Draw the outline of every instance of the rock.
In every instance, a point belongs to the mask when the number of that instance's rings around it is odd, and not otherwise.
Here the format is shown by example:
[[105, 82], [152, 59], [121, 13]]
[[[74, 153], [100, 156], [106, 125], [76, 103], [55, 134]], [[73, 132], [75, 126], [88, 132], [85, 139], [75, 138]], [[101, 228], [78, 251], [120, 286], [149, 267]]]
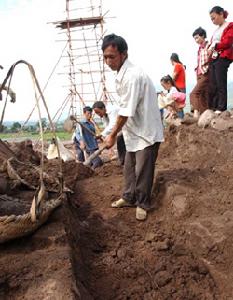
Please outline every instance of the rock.
[[185, 211], [187, 206], [187, 199], [186, 195], [175, 195], [172, 201], [173, 210], [175, 215], [178, 217], [182, 215]]
[[158, 273], [157, 272], [156, 279], [155, 277], [157, 283], [159, 287], [162, 287], [168, 284], [172, 279], [171, 273], [170, 275], [167, 271], [162, 271]]
[[194, 116], [191, 116], [187, 114], [186, 114], [182, 120], [181, 121], [182, 124], [189, 125], [193, 124], [198, 122], [198, 119], [193, 117]]
[[117, 256], [119, 260], [120, 258], [120, 260], [125, 258], [127, 255], [127, 250], [123, 248], [121, 248], [117, 250]]
[[225, 119], [229, 119], [231, 117], [231, 113], [230, 112], [226, 110], [227, 111], [223, 111], [219, 116], [219, 118]]
[[223, 131], [221, 130], [227, 130], [231, 128], [233, 128], [233, 119], [229, 118], [230, 119], [225, 119], [218, 117], [220, 118], [218, 118], [211, 120], [211, 124], [210, 122], [211, 127], [217, 130]]
[[229, 111], [229, 112], [232, 118], [233, 116], [233, 109], [232, 107]]
[[212, 121], [215, 117], [216, 119], [216, 115], [213, 111], [209, 109], [208, 109], [202, 113], [199, 118], [198, 122], [198, 126], [202, 128], [205, 128], [210, 125], [211, 119]]
[[147, 234], [146, 232], [145, 239], [146, 242], [151, 242], [155, 239], [156, 235], [152, 232], [148, 232]]
[[170, 243], [168, 239], [165, 240], [160, 242], [158, 242], [155, 244], [155, 248], [159, 251], [164, 251], [169, 250], [170, 246]]

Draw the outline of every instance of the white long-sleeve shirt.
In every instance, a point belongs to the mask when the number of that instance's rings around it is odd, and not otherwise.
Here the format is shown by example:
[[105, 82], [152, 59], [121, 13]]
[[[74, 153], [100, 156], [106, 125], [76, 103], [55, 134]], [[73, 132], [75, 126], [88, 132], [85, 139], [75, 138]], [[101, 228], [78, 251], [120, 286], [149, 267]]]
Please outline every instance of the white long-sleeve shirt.
[[170, 90], [165, 95], [165, 92], [163, 96], [161, 95], [158, 96], [158, 104], [160, 109], [166, 108], [166, 106], [172, 102], [173, 102], [172, 95], [174, 93], [178, 92], [177, 88], [173, 86], [172, 86]]
[[116, 123], [117, 118], [119, 110], [119, 107], [115, 106], [116, 105], [112, 105], [108, 104], [106, 108], [106, 114], [108, 115], [103, 117], [103, 121], [105, 128], [101, 134], [104, 138], [105, 137], [110, 134], [113, 128]]
[[163, 127], [156, 97], [156, 92], [153, 84], [150, 78], [144, 73], [142, 69], [135, 66], [127, 59], [122, 66], [116, 77], [116, 90], [120, 98], [119, 104], [120, 108], [118, 115], [128, 117], [127, 121], [122, 129], [127, 151], [134, 152], [145, 149], [147, 147], [152, 145], [157, 142], [161, 142], [164, 140], [163, 135]]

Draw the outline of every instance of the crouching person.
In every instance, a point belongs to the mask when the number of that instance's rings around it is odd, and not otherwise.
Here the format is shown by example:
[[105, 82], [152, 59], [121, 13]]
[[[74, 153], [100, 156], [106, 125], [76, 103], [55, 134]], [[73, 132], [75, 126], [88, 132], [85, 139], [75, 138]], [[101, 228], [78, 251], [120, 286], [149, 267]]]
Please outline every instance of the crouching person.
[[[94, 124], [91, 119], [92, 115], [92, 108], [88, 106], [86, 106], [83, 110], [84, 118], [77, 127], [76, 130], [74, 138], [75, 145], [78, 161], [83, 162], [85, 161], [85, 153], [87, 157], [89, 156], [99, 148], [95, 134], [95, 128]], [[103, 162], [99, 156], [98, 156], [92, 160], [90, 166], [94, 169], [103, 165]]]
[[[105, 140], [106, 136], [110, 134], [116, 122], [118, 114], [120, 108], [117, 106], [108, 104], [106, 108], [104, 102], [100, 101], [96, 101], [98, 102], [95, 102], [92, 108], [97, 115], [102, 118], [105, 127], [102, 133], [101, 132], [101, 137]], [[126, 150], [125, 144], [122, 132], [119, 132], [117, 136], [117, 148], [118, 158], [121, 165], [124, 165]]]

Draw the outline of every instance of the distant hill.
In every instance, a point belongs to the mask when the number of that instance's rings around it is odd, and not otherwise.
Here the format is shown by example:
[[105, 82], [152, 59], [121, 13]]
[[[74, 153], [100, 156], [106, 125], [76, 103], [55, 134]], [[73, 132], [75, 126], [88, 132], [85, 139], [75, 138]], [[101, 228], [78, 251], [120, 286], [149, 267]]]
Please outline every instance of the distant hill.
[[[11, 127], [14, 122], [19, 122], [21, 125], [24, 124], [25, 121], [20, 120], [16, 120], [14, 121], [4, 121], [3, 124], [4, 126]], [[29, 126], [33, 126], [39, 121], [28, 121], [27, 124]]]

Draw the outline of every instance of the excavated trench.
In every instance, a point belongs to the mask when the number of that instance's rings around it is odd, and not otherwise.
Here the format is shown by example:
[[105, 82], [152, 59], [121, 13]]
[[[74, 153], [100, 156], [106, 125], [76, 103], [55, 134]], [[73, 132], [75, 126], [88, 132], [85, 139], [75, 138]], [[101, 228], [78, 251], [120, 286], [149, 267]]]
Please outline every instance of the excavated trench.
[[[78, 183], [77, 187], [81, 196], [79, 198], [71, 197], [67, 208], [69, 217], [66, 226], [69, 240], [72, 250], [72, 260], [77, 286], [80, 292], [80, 299], [219, 299], [219, 290], [214, 279], [205, 263], [187, 247], [185, 237], [173, 235], [171, 227], [164, 230], [163, 221], [159, 219], [151, 220], [147, 223], [138, 223], [134, 218], [134, 213], [129, 209], [122, 211], [112, 212], [107, 207], [105, 212], [97, 211], [96, 206], [101, 205], [103, 210], [104, 201], [100, 202], [99, 197], [90, 192], [90, 186], [95, 179], [91, 178]], [[105, 180], [109, 178], [105, 174]], [[111, 186], [107, 187], [111, 191]]]

